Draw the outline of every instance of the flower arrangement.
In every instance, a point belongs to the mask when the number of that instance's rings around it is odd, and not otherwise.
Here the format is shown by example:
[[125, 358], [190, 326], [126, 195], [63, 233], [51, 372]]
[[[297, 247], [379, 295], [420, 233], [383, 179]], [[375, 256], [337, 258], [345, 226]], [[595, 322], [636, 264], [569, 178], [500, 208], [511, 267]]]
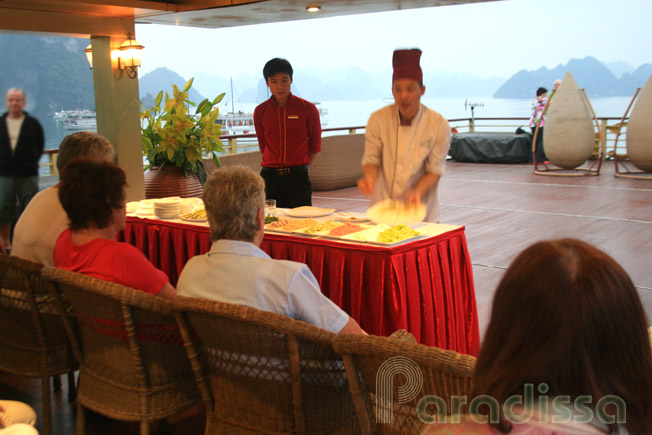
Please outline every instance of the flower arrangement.
[[[206, 180], [206, 173], [203, 163], [204, 156], [211, 157], [217, 166], [221, 165], [218, 154], [225, 151], [220, 137], [222, 133], [221, 125], [216, 122], [219, 115], [219, 109], [215, 106], [224, 98], [224, 92], [211, 101], [206, 99], [197, 105], [189, 100], [188, 93], [195, 78], [190, 78], [181, 91], [176, 85], [172, 84], [173, 92], [171, 97], [166, 91], [164, 105], [161, 110], [161, 104], [163, 97], [163, 90], [156, 96], [154, 106], [141, 112], [141, 130], [143, 154], [148, 161], [145, 170], [158, 166], [160, 170], [167, 166], [173, 165], [183, 168], [185, 177], [194, 174], [203, 185]], [[190, 115], [191, 107], [196, 107], [195, 113]]]

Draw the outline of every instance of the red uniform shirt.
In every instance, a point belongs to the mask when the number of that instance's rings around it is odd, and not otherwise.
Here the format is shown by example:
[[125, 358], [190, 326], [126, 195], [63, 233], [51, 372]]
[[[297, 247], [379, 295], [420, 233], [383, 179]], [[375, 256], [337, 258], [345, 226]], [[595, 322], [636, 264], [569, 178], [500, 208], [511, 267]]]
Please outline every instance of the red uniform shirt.
[[290, 94], [287, 102], [283, 107], [279, 107], [273, 96], [268, 100], [257, 106], [254, 112], [254, 122], [262, 158], [261, 166], [272, 168], [292, 167], [311, 163], [307, 154], [312, 153], [318, 153], [321, 149], [321, 127], [318, 109], [313, 103]]

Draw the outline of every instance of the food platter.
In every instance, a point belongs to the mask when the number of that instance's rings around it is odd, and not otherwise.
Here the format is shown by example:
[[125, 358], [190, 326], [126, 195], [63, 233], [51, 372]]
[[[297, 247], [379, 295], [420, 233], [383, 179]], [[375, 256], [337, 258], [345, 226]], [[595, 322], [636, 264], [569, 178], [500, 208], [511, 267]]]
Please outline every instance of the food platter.
[[192, 212], [180, 215], [179, 218], [180, 219], [184, 221], [195, 222], [206, 222], [207, 220], [207, 215], [205, 209], [200, 209], [202, 210], [196, 210]]
[[292, 217], [301, 218], [308, 218], [326, 216], [334, 212], [336, 209], [314, 207], [312, 206], [303, 206], [289, 209], [284, 211], [285, 215]]
[[341, 222], [336, 219], [317, 221], [311, 218], [304, 219], [292, 218], [280, 218], [279, 220], [265, 226], [265, 231], [287, 234], [299, 235], [305, 237], [317, 237], [354, 243], [371, 244], [381, 246], [392, 246], [422, 237], [421, 233], [403, 225], [392, 226], [385, 224]]
[[186, 218], [182, 216], [179, 216], [179, 219], [184, 221], [193, 222], [207, 222], [207, 218]]

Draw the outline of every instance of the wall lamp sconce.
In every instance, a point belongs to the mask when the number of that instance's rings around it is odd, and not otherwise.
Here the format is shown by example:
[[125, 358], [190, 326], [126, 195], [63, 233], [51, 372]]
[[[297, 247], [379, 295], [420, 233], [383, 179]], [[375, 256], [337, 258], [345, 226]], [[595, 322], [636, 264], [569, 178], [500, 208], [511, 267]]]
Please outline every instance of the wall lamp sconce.
[[85, 48], [84, 52], [86, 56], [87, 60], [89, 64], [89, 68], [92, 69], [93, 67], [93, 61], [92, 48], [92, 44], [90, 44]]
[[321, 10], [321, 6], [317, 5], [310, 5], [306, 7], [306, 11], [313, 13], [319, 12]]
[[141, 66], [141, 61], [143, 46], [134, 39], [130, 33], [129, 33], [126, 41], [122, 43], [118, 50], [115, 51], [115, 57], [117, 57], [118, 67], [119, 71], [126, 70], [128, 77], [133, 79], [137, 77], [137, 68]]

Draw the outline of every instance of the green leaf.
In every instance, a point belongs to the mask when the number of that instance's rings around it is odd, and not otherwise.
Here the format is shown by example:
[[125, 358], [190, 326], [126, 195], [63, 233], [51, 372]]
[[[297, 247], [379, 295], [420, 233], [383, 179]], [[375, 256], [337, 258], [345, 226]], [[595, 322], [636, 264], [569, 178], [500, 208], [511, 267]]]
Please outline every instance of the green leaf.
[[157, 95], [154, 103], [156, 107], [160, 107], [160, 105], [163, 95], [163, 91], [160, 91]]
[[197, 107], [196, 114], [198, 113], [202, 113], [203, 116], [203, 111], [207, 104], [209, 104], [209, 100], [208, 99], [204, 99]]
[[224, 93], [223, 93], [219, 95], [213, 100], [213, 105], [215, 105], [222, 101], [222, 100], [226, 94]]
[[187, 92], [191, 87], [193, 83], [194, 79], [195, 78], [190, 78], [186, 83], [183, 89], [183, 92]]

